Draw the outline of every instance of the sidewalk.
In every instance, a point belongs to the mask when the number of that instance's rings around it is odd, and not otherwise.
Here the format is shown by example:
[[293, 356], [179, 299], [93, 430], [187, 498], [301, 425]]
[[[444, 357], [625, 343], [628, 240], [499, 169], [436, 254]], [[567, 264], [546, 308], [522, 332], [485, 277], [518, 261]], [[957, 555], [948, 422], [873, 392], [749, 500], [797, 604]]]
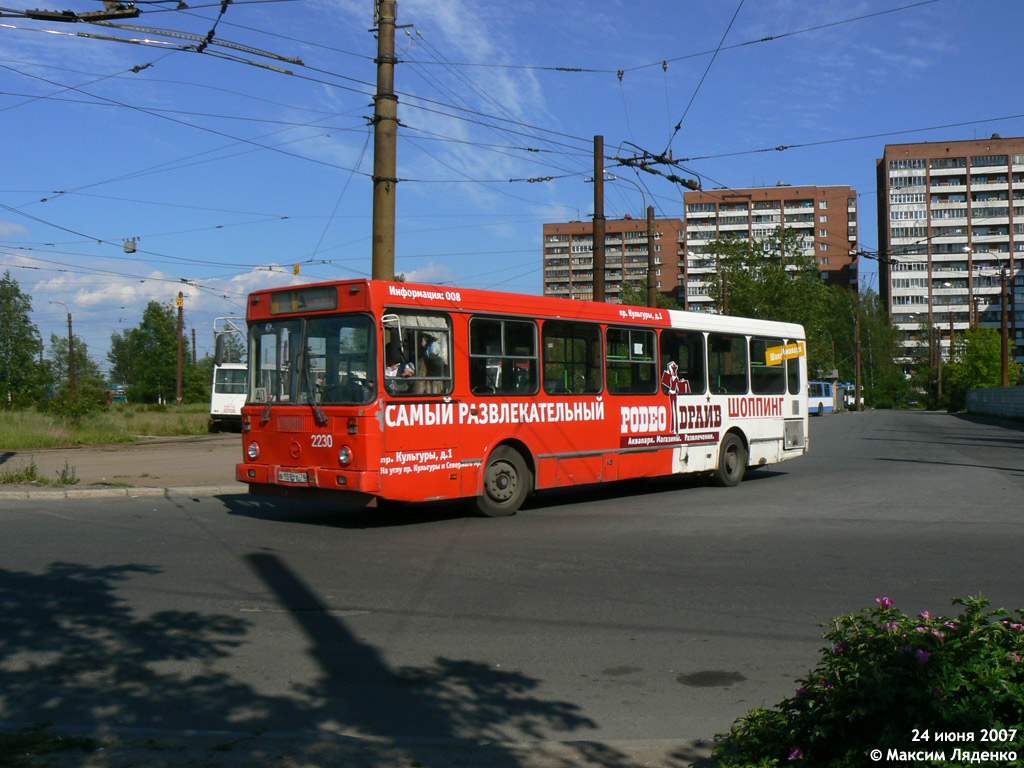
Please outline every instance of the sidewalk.
[[247, 485], [235, 482], [235, 464], [242, 459], [242, 442], [239, 433], [194, 436], [143, 438], [134, 443], [26, 451], [0, 451], [0, 472], [18, 472], [34, 463], [40, 476], [56, 481], [62, 475], [76, 477], [76, 484], [0, 484], [0, 499], [110, 498], [136, 496], [188, 495], [196, 496], [247, 492]]

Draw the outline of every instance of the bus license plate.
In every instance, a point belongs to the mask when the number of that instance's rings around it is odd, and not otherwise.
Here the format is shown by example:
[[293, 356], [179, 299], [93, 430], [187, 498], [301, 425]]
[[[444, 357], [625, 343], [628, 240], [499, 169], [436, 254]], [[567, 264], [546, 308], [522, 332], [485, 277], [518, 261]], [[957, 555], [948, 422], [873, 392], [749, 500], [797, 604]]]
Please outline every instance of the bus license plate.
[[308, 483], [308, 474], [305, 472], [279, 471], [278, 476], [279, 481], [297, 483]]

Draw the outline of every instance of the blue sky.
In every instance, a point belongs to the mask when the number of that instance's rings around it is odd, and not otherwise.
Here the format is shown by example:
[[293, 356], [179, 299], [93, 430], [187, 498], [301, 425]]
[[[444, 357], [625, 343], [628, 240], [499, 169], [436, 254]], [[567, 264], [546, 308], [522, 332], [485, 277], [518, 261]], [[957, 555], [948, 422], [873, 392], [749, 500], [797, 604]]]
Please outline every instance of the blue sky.
[[[1018, 0], [756, 1], [591, 0], [492, 2], [398, 0], [397, 77], [399, 120], [396, 268], [411, 279], [527, 293], [541, 292], [541, 224], [587, 218], [592, 212], [592, 137], [603, 134], [607, 169], [606, 216], [641, 215], [648, 203], [662, 216], [683, 217], [682, 190], [664, 179], [615, 167], [614, 157], [670, 150], [709, 189], [777, 184], [851, 185], [860, 194], [861, 248], [877, 249], [874, 167], [886, 144], [1024, 135], [1023, 5]], [[4, 139], [0, 180], [0, 263], [33, 298], [34, 318], [45, 338], [66, 332], [66, 303], [93, 358], [105, 368], [110, 335], [137, 325], [148, 300], [167, 302], [184, 291], [186, 324], [196, 328], [199, 354], [211, 347], [213, 318], [243, 313], [245, 293], [255, 288], [370, 274], [372, 138], [369, 127], [375, 78], [372, 0], [289, 0], [253, 2], [215, 3], [139, 2], [138, 31], [11, 17], [9, 10], [50, 7], [49, 0], [30, 0], [0, 10], [0, 118]], [[215, 42], [202, 53], [181, 49], [197, 42], [157, 33], [169, 29], [202, 38], [215, 25]], [[63, 0], [52, 9], [90, 12], [103, 6], [88, 0]], [[867, 282], [877, 290], [876, 264], [863, 261]]]

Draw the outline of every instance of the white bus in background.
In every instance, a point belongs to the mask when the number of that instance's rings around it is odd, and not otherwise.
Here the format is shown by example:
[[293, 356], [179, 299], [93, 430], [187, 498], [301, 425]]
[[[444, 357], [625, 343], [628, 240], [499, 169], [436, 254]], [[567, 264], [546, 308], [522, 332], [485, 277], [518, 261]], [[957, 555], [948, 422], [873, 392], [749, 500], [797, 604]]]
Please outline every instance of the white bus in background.
[[229, 339], [235, 333], [244, 350], [245, 345], [244, 318], [232, 317], [216, 318], [214, 325], [215, 337], [215, 353], [211, 393], [210, 416], [209, 428], [212, 433], [226, 429], [234, 431], [241, 431], [242, 408], [246, 401], [248, 386], [248, 365], [244, 362], [224, 362]]
[[821, 416], [826, 413], [834, 413], [835, 409], [835, 394], [833, 384], [829, 382], [813, 381], [808, 383], [808, 414]]
[[214, 366], [211, 397], [210, 420], [210, 430], [216, 432], [226, 428], [232, 431], [241, 431], [242, 408], [246, 402], [248, 365], [244, 363], [221, 363]]

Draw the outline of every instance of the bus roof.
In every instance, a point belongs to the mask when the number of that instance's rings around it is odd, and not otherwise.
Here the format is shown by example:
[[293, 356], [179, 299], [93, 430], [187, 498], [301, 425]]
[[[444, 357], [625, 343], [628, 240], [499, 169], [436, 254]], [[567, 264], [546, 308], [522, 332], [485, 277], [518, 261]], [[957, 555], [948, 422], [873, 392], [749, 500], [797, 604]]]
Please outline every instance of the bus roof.
[[547, 319], [565, 319], [699, 329], [729, 333], [766, 333], [793, 339], [804, 339], [804, 329], [798, 324], [697, 312], [575, 300], [542, 296], [399, 282], [360, 279], [259, 290], [249, 296], [247, 317], [251, 321], [297, 314], [326, 313], [340, 311], [370, 311], [403, 307], [449, 311], [523, 315]]

